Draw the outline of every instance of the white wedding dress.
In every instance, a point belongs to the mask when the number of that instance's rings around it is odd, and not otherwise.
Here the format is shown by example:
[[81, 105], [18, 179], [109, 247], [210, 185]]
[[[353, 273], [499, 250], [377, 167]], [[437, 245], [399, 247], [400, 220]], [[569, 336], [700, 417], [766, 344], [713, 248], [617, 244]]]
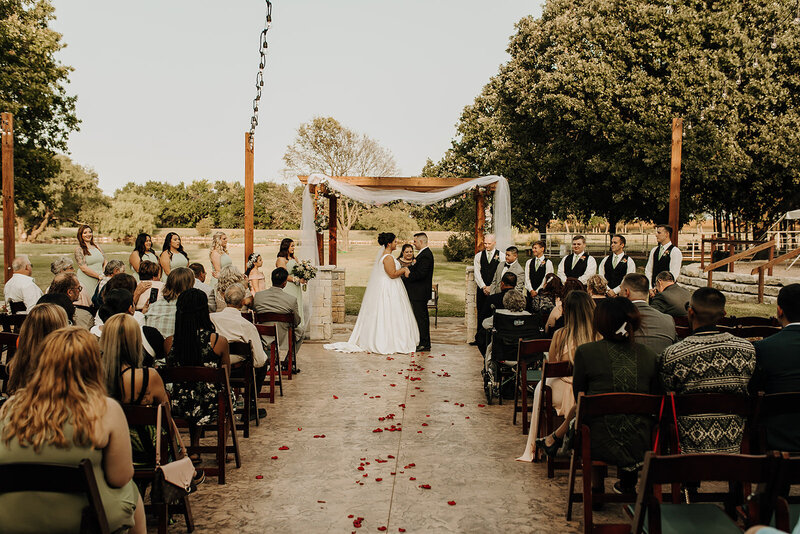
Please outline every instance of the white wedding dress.
[[418, 327], [410, 303], [406, 289], [400, 277], [391, 279], [384, 269], [383, 262], [388, 255], [395, 263], [395, 268], [400, 269], [400, 263], [390, 254], [383, 254], [377, 261], [374, 267], [365, 292], [354, 329], [348, 341], [324, 345], [325, 349], [343, 352], [369, 352], [382, 354], [411, 353], [415, 351], [420, 339]]

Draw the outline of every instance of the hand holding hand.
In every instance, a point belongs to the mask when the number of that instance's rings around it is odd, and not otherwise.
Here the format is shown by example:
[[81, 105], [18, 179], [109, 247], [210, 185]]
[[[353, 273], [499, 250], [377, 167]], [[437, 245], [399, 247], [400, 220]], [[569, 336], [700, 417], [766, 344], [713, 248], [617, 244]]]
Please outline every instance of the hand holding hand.
[[537, 296], [537, 291], [533, 290], [531, 290], [530, 293], [530, 295], [532, 298]]
[[607, 297], [612, 298], [616, 297], [617, 295], [613, 290], [609, 289], [608, 291], [607, 289], [606, 295]]
[[484, 294], [488, 296], [489, 294], [490, 296], [491, 289], [489, 286], [485, 286], [483, 289]]
[[656, 289], [652, 288], [654, 289], [650, 289], [649, 294], [649, 295], [651, 298], [655, 296], [657, 293]]
[[410, 276], [410, 269], [406, 268], [402, 268], [403, 274], [401, 274], [407, 278]]

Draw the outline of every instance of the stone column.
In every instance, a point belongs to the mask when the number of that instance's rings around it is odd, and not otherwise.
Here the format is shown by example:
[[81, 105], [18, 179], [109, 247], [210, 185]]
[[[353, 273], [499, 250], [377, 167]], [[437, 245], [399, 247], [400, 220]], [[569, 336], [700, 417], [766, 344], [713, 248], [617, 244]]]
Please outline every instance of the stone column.
[[477, 330], [476, 292], [476, 287], [474, 275], [474, 266], [466, 266], [465, 287], [465, 319], [466, 341], [468, 343], [474, 341]]
[[345, 323], [345, 281], [346, 283], [345, 270], [343, 267], [336, 267], [332, 273], [332, 323]]
[[308, 328], [309, 330], [308, 334], [310, 340], [327, 340], [332, 338], [332, 297], [333, 277], [335, 266], [325, 265], [320, 265], [316, 280], [317, 281], [312, 303], [312, 317]]

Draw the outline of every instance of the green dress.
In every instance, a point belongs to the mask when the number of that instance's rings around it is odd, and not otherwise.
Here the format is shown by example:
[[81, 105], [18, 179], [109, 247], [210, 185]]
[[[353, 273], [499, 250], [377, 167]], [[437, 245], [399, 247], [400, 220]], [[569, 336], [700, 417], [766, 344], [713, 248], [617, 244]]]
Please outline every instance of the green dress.
[[232, 265], [233, 262], [228, 253], [222, 253], [220, 256], [220, 270], [228, 266]]
[[[76, 446], [72, 440], [73, 430], [71, 423], [66, 423], [64, 433], [71, 447], [64, 449], [49, 445], [44, 445], [38, 453], [31, 447], [21, 447], [17, 439], [13, 437], [8, 446], [0, 441], [0, 463], [33, 462], [43, 462], [77, 466], [85, 457], [91, 460], [96, 481], [110, 527], [112, 532], [133, 527], [134, 515], [139, 493], [133, 479], [121, 488], [113, 488], [108, 485], [102, 467], [103, 450]], [[44, 492], [19, 492], [0, 495], [0, 533], [74, 533], [80, 531], [81, 511], [88, 505], [86, 496]], [[0, 434], [6, 424], [4, 419], [0, 423]]]
[[[303, 298], [303, 292], [301, 286], [292, 282], [288, 282], [284, 288], [284, 291], [294, 296], [297, 300], [299, 313], [301, 320], [301, 325], [304, 321]], [[286, 269], [291, 277], [293, 268], [297, 265], [297, 261], [294, 259], [289, 259]]]
[[[141, 256], [140, 263], [146, 261], [150, 261], [159, 265], [158, 256], [154, 252], [150, 251], [145, 253]], [[130, 274], [139, 282], [140, 280], [138, 272], [134, 269], [132, 265], [129, 264], [130, 270]]]
[[[170, 272], [175, 269], [181, 267], [188, 267], [189, 261], [187, 257], [180, 253], [173, 253], [170, 259]], [[167, 273], [162, 273], [162, 281], [166, 282], [167, 277]]]
[[[103, 265], [105, 258], [103, 253], [99, 248], [90, 246], [88, 255], [83, 254], [82, 250], [79, 246], [74, 253], [78, 267], [81, 263], [81, 257], [85, 262], [87, 267], [99, 275], [103, 276]], [[80, 268], [76, 268], [76, 273], [86, 296], [91, 299], [99, 283], [99, 279], [90, 276], [84, 273]]]

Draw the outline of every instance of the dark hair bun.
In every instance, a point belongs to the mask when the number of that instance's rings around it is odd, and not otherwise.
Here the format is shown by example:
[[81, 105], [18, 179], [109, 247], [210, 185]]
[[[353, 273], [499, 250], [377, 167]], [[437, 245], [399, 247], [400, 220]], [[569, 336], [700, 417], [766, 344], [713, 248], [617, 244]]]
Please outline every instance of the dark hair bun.
[[378, 237], [378, 241], [379, 245], [386, 246], [392, 242], [396, 239], [396, 235], [392, 233], [389, 232], [385, 233], [380, 233]]

